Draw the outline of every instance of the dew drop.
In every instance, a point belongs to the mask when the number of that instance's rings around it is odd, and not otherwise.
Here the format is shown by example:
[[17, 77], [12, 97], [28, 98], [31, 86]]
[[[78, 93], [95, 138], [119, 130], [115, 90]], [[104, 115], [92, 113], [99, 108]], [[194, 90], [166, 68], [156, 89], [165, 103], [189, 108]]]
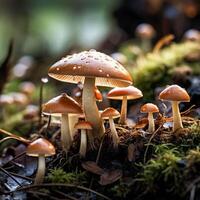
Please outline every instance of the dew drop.
[[74, 66], [73, 69], [74, 70], [78, 67]]
[[99, 67], [99, 72], [103, 72], [104, 71], [100, 68]]
[[78, 69], [82, 68], [80, 67], [82, 66], [78, 66]]
[[105, 75], [108, 77], [111, 75], [107, 74]]
[[56, 70], [59, 71], [61, 69], [57, 67]]

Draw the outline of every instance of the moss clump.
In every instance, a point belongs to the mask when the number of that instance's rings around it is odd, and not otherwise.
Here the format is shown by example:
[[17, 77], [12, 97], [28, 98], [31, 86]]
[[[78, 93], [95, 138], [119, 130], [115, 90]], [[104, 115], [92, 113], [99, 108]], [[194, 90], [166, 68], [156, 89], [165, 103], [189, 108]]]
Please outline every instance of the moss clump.
[[[138, 58], [136, 62], [136, 67], [130, 69], [134, 80], [134, 85], [143, 91], [145, 98], [149, 99], [153, 97], [153, 96], [154, 91], [151, 89], [159, 86], [163, 86], [170, 83], [171, 81], [171, 72], [173, 68], [177, 67], [181, 64], [185, 63], [184, 58], [189, 54], [194, 52], [198, 52], [200, 49], [199, 45], [195, 43], [191, 42], [186, 42], [188, 43], [175, 44], [175, 43], [165, 48], [159, 52], [157, 53], [149, 53], [144, 57]], [[192, 64], [194, 65], [189, 65], [190, 67], [194, 66], [195, 72], [193, 73], [198, 74], [199, 70], [196, 65]], [[199, 67], [199, 62], [198, 65]]]
[[50, 182], [54, 183], [58, 183], [75, 184], [83, 184], [87, 182], [86, 180], [87, 176], [86, 178], [86, 173], [84, 172], [68, 172], [68, 173], [66, 172], [62, 169], [60, 168], [56, 168], [58, 169], [54, 169], [50, 170], [49, 175], [48, 173], [47, 180]]

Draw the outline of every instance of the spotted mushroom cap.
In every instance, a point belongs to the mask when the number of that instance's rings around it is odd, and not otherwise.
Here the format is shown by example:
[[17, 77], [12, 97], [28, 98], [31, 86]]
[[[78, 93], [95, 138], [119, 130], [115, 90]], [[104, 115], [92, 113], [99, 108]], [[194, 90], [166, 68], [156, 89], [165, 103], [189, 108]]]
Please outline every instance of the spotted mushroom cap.
[[123, 98], [123, 96], [127, 96], [127, 98], [128, 100], [133, 99], [137, 99], [143, 97], [143, 95], [141, 91], [137, 88], [133, 86], [129, 86], [127, 87], [118, 88], [114, 88], [108, 92], [107, 97], [110, 99], [122, 100]]
[[116, 109], [109, 107], [105, 109], [101, 114], [101, 118], [104, 119], [108, 119], [109, 117], [116, 118], [120, 117], [120, 114]]
[[46, 157], [55, 155], [55, 148], [52, 143], [51, 143], [47, 140], [43, 138], [39, 138], [32, 142], [28, 145], [26, 154], [30, 156], [37, 157], [41, 155]]
[[70, 55], [64, 58], [57, 62], [52, 66], [50, 68], [48, 73], [51, 77], [61, 81], [73, 83], [84, 82], [85, 77], [92, 77], [96, 78], [95, 85], [99, 86], [116, 87], [124, 87], [132, 84], [132, 79], [130, 75], [124, 67], [118, 62], [109, 56], [103, 53], [98, 52], [95, 50], [91, 50], [89, 51], [84, 51], [76, 54]]
[[78, 113], [76, 114], [82, 113], [82, 110], [80, 105], [72, 98], [65, 93], [62, 94], [52, 99], [43, 105], [43, 113], [50, 114], [61, 114], [74, 113]]
[[86, 121], [81, 121], [77, 123], [76, 123], [74, 127], [76, 129], [81, 129], [92, 130], [92, 126], [91, 123], [90, 123]]
[[159, 111], [158, 107], [154, 104], [150, 103], [148, 103], [144, 104], [141, 108], [140, 111], [144, 113], [151, 113], [149, 112], [154, 113], [159, 112]]
[[170, 86], [169, 86], [165, 89], [159, 94], [159, 99], [163, 100], [172, 101], [188, 102], [190, 101], [190, 97], [185, 89], [184, 89], [177, 85], [172, 85]]

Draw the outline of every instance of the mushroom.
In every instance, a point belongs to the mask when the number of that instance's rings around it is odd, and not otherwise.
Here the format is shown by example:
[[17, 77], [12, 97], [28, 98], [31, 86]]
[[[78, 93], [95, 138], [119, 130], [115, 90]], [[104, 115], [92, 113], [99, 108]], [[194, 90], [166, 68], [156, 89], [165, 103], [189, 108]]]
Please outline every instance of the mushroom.
[[149, 133], [153, 133], [155, 130], [155, 125], [153, 115], [153, 113], [159, 112], [159, 111], [158, 107], [154, 104], [150, 103], [146, 103], [148, 104], [144, 104], [141, 108], [140, 111], [143, 113], [148, 113], [148, 118], [149, 124], [148, 129]]
[[127, 57], [123, 54], [119, 52], [114, 52], [116, 53], [112, 53], [111, 56], [112, 58], [116, 60], [120, 63], [122, 64], [122, 65], [127, 63]]
[[115, 109], [110, 107], [108, 108], [106, 108], [101, 114], [101, 118], [104, 119], [108, 119], [109, 121], [109, 123], [111, 131], [113, 142], [114, 149], [115, 148], [119, 147], [118, 146], [119, 141], [119, 137], [116, 130], [114, 122], [114, 120], [112, 119], [120, 117], [120, 113]]
[[120, 124], [124, 125], [126, 124], [127, 112], [127, 100], [136, 99], [143, 97], [143, 95], [141, 91], [135, 87], [133, 86], [129, 86], [127, 87], [119, 88], [115, 88], [109, 91], [107, 95], [108, 98], [111, 99], [122, 100], [121, 113], [120, 119], [119, 122]]
[[183, 128], [181, 117], [179, 109], [179, 103], [182, 102], [188, 102], [190, 101], [190, 97], [185, 89], [184, 89], [177, 85], [172, 85], [170, 86], [169, 86], [165, 89], [159, 94], [159, 99], [169, 101], [171, 101], [172, 105], [173, 121], [173, 131], [175, 131], [180, 128]]
[[99, 137], [103, 135], [103, 128], [98, 110], [96, 103], [94, 92], [95, 85], [97, 86], [101, 86], [116, 87], [114, 86], [122, 87], [126, 87], [132, 83], [132, 79], [130, 75], [122, 65], [110, 57], [102, 53], [98, 52], [94, 50], [89, 50], [91, 51], [86, 51], [76, 54], [68, 56], [62, 59], [53, 65], [49, 70], [49, 76], [61, 81], [69, 82], [73, 83], [84, 82], [83, 91], [83, 109], [86, 117], [86, 121], [88, 121], [92, 124], [94, 136]]
[[86, 135], [87, 130], [92, 130], [92, 126], [89, 122], [85, 121], [81, 121], [77, 123], [76, 123], [74, 127], [76, 129], [81, 130], [80, 148], [79, 152], [81, 157], [85, 157], [87, 148], [87, 133]]
[[141, 23], [143, 24], [139, 24], [136, 28], [136, 32], [135, 30], [137, 36], [139, 37], [137, 38], [140, 38], [142, 43], [141, 46], [143, 50], [147, 51], [151, 49], [151, 41], [155, 35], [155, 30], [152, 25], [145, 23]]
[[47, 140], [43, 138], [39, 138], [32, 142], [28, 145], [26, 153], [28, 156], [37, 157], [38, 157], [38, 167], [35, 179], [34, 184], [40, 184], [43, 182], [45, 173], [45, 167], [46, 169], [45, 162], [45, 157], [51, 156], [55, 155], [55, 148], [52, 143], [51, 143]]
[[183, 36], [183, 40], [188, 41], [200, 41], [200, 31], [199, 31], [195, 29], [189, 29], [191, 30], [187, 30], [184, 34]]
[[70, 97], [65, 93], [62, 94], [52, 99], [45, 104], [43, 106], [43, 113], [48, 114], [61, 114], [61, 141], [63, 149], [63, 150], [67, 151], [70, 147], [72, 142], [72, 134], [69, 127], [69, 113], [78, 114], [82, 113], [82, 110], [80, 106], [74, 99]]
[[24, 81], [26, 82], [22, 82], [20, 85], [20, 92], [24, 93], [25, 94], [29, 97], [32, 95], [36, 88], [34, 84], [33, 83], [29, 81]]

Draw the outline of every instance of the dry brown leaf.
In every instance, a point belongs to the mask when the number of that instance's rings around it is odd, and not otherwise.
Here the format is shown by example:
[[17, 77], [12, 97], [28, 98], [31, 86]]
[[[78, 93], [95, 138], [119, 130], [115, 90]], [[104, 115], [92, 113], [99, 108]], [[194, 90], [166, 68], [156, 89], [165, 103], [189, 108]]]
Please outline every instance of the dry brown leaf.
[[83, 163], [82, 162], [82, 166], [85, 170], [98, 175], [102, 175], [104, 172], [104, 170], [98, 166], [95, 162], [91, 161], [87, 161]]
[[111, 184], [115, 182], [121, 178], [122, 176], [122, 171], [120, 170], [111, 170], [113, 171], [109, 171], [102, 174], [100, 178], [99, 184], [102, 185], [106, 185]]

